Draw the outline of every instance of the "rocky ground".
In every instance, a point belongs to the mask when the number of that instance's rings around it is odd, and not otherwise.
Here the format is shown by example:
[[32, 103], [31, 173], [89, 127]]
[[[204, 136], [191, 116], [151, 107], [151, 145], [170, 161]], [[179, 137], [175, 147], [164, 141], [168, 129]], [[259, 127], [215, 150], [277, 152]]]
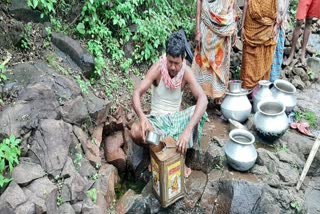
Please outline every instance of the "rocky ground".
[[[51, 41], [45, 41], [44, 24], [34, 24], [33, 51], [24, 52], [16, 48], [16, 44], [21, 41], [20, 35], [23, 30], [23, 23], [16, 21], [1, 9], [0, 14], [0, 63], [10, 58], [6, 65], [8, 78], [1, 90], [1, 94], [6, 104], [1, 106], [0, 117], [0, 133], [1, 139], [12, 134], [21, 139], [22, 152], [19, 165], [14, 168], [12, 175], [13, 180], [7, 187], [0, 189], [0, 213], [311, 213], [320, 213], [319, 169], [320, 153], [317, 153], [301, 189], [297, 191], [295, 187], [315, 139], [303, 135], [295, 130], [289, 130], [272, 145], [266, 144], [256, 136], [256, 146], [258, 158], [253, 168], [246, 172], [238, 172], [229, 167], [226, 161], [223, 148], [228, 139], [229, 124], [218, 115], [215, 109], [208, 108], [210, 122], [205, 124], [201, 146], [196, 145], [187, 152], [186, 161], [193, 171], [190, 177], [185, 180], [186, 196], [167, 208], [162, 208], [152, 191], [152, 185], [147, 167], [149, 162], [149, 151], [133, 144], [128, 133], [130, 126], [135, 118], [132, 110], [118, 106], [111, 108], [114, 101], [108, 99], [101, 93], [90, 88], [88, 93], [83, 93], [79, 85], [67, 71], [85, 76], [92, 70], [92, 59], [76, 40], [54, 33]], [[309, 70], [293, 66], [285, 68], [281, 78], [291, 81], [298, 90], [296, 111], [311, 111], [315, 113], [319, 124], [320, 113], [318, 94], [320, 87], [318, 80], [320, 72], [320, 63], [312, 46], [308, 46]], [[241, 43], [234, 48], [231, 62], [234, 78], [241, 61]], [[320, 23], [315, 23], [311, 45], [317, 49], [320, 42], [317, 38]], [[128, 178], [136, 183], [140, 181], [143, 185], [142, 189], [137, 188], [131, 183], [122, 188]], [[244, 125], [255, 135], [251, 115]], [[316, 135], [320, 133], [319, 125], [311, 130]], [[290, 46], [290, 35], [286, 40], [286, 45]], [[187, 99], [187, 105], [193, 104], [193, 100]], [[133, 80], [138, 84], [138, 78]]]

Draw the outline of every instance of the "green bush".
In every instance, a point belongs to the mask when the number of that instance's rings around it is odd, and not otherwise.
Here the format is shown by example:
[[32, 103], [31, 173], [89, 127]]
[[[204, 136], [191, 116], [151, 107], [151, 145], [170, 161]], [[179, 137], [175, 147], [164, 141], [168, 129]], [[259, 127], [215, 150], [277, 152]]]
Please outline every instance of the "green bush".
[[21, 151], [19, 147], [20, 141], [19, 139], [16, 139], [12, 134], [9, 138], [5, 138], [0, 145], [0, 187], [2, 187], [8, 183], [12, 180], [11, 178], [7, 178], [5, 175], [9, 169], [9, 173], [12, 173], [13, 167], [17, 164], [19, 164], [19, 158]]

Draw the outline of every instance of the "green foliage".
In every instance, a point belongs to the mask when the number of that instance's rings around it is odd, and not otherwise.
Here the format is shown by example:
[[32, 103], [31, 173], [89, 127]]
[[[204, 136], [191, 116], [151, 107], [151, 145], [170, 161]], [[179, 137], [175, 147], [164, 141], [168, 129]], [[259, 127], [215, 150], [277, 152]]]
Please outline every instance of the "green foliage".
[[57, 206], [59, 207], [64, 203], [63, 199], [61, 195], [58, 195], [56, 201]]
[[[113, 61], [121, 64], [125, 72], [133, 61], [126, 61], [124, 58], [123, 46], [130, 40], [134, 42], [134, 49], [133, 51], [134, 61], [139, 63], [150, 60], [155, 60], [159, 55], [159, 51], [163, 50], [168, 35], [182, 27], [190, 34], [194, 27], [194, 22], [190, 19], [195, 10], [194, 0], [167, 1], [157, 0], [129, 0], [125, 1], [121, 0], [99, 0], [95, 1], [91, 0], [87, 0], [82, 9], [81, 19], [76, 28], [79, 34], [95, 41], [97, 49], [104, 50], [110, 55]], [[97, 52], [91, 51], [96, 57]]]
[[86, 192], [89, 198], [95, 203], [96, 203], [97, 197], [97, 192], [96, 188], [93, 188], [91, 189]]
[[308, 121], [309, 125], [314, 128], [315, 127], [317, 126], [317, 117], [315, 113], [311, 111], [305, 111], [303, 112], [296, 112], [295, 114], [295, 118], [298, 122], [300, 120], [304, 120]]
[[7, 178], [3, 175], [7, 172], [7, 169], [9, 169], [9, 172], [12, 173], [13, 167], [17, 164], [19, 164], [19, 158], [21, 151], [19, 147], [20, 140], [15, 138], [12, 134], [9, 138], [5, 138], [0, 145], [0, 187], [2, 187], [6, 184], [10, 182], [12, 179]]
[[295, 210], [295, 213], [301, 213], [302, 209], [302, 205], [296, 200], [295, 200], [290, 203], [290, 207]]
[[23, 50], [27, 50], [30, 49], [31, 45], [31, 41], [29, 40], [31, 40], [32, 32], [32, 26], [31, 24], [27, 24], [24, 28], [24, 29], [21, 35], [20, 46]]
[[295, 17], [297, 9], [298, 4], [298, 0], [291, 0], [289, 6], [289, 11], [290, 15]]
[[45, 12], [45, 14], [55, 14], [55, 7], [54, 7], [57, 2], [57, 0], [28, 0], [28, 6], [29, 6], [34, 9], [38, 8], [39, 9]]
[[282, 151], [287, 152], [288, 154], [289, 150], [286, 144], [277, 144], [279, 145], [275, 146], [275, 152], [278, 153]]
[[82, 92], [82, 93], [87, 94], [89, 93], [90, 82], [84, 80], [78, 75], [77, 77], [76, 75], [76, 80], [79, 85]]

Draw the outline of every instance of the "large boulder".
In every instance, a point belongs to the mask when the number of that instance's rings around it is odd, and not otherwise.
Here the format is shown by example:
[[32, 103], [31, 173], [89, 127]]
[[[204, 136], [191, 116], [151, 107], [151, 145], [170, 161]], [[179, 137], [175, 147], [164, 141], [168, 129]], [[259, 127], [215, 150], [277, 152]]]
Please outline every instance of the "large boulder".
[[39, 128], [35, 132], [30, 141], [31, 147], [29, 153], [29, 155], [34, 161], [39, 162], [43, 169], [49, 174], [55, 176], [60, 174], [66, 162], [68, 155], [69, 151], [69, 147], [72, 141], [72, 126], [60, 120], [45, 119], [40, 121]]
[[71, 38], [60, 33], [52, 33], [52, 40], [53, 44], [59, 48], [59, 49], [65, 53], [70, 56], [70, 57], [83, 71], [85, 76], [89, 78], [92, 73], [94, 68], [94, 59], [93, 57], [88, 51], [81, 47], [80, 43], [78, 41], [74, 40]]

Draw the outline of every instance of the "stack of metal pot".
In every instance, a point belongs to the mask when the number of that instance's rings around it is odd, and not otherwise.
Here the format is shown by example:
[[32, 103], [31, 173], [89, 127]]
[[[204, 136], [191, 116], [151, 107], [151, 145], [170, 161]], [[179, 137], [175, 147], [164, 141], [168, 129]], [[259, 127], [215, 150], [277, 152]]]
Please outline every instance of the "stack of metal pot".
[[232, 119], [239, 122], [243, 122], [248, 119], [249, 116], [251, 112], [252, 107], [250, 102], [247, 96], [249, 92], [245, 89], [242, 89], [241, 84], [242, 86], [242, 81], [240, 80], [230, 80], [228, 85], [229, 89], [221, 105], [221, 109], [223, 116], [227, 119]]

